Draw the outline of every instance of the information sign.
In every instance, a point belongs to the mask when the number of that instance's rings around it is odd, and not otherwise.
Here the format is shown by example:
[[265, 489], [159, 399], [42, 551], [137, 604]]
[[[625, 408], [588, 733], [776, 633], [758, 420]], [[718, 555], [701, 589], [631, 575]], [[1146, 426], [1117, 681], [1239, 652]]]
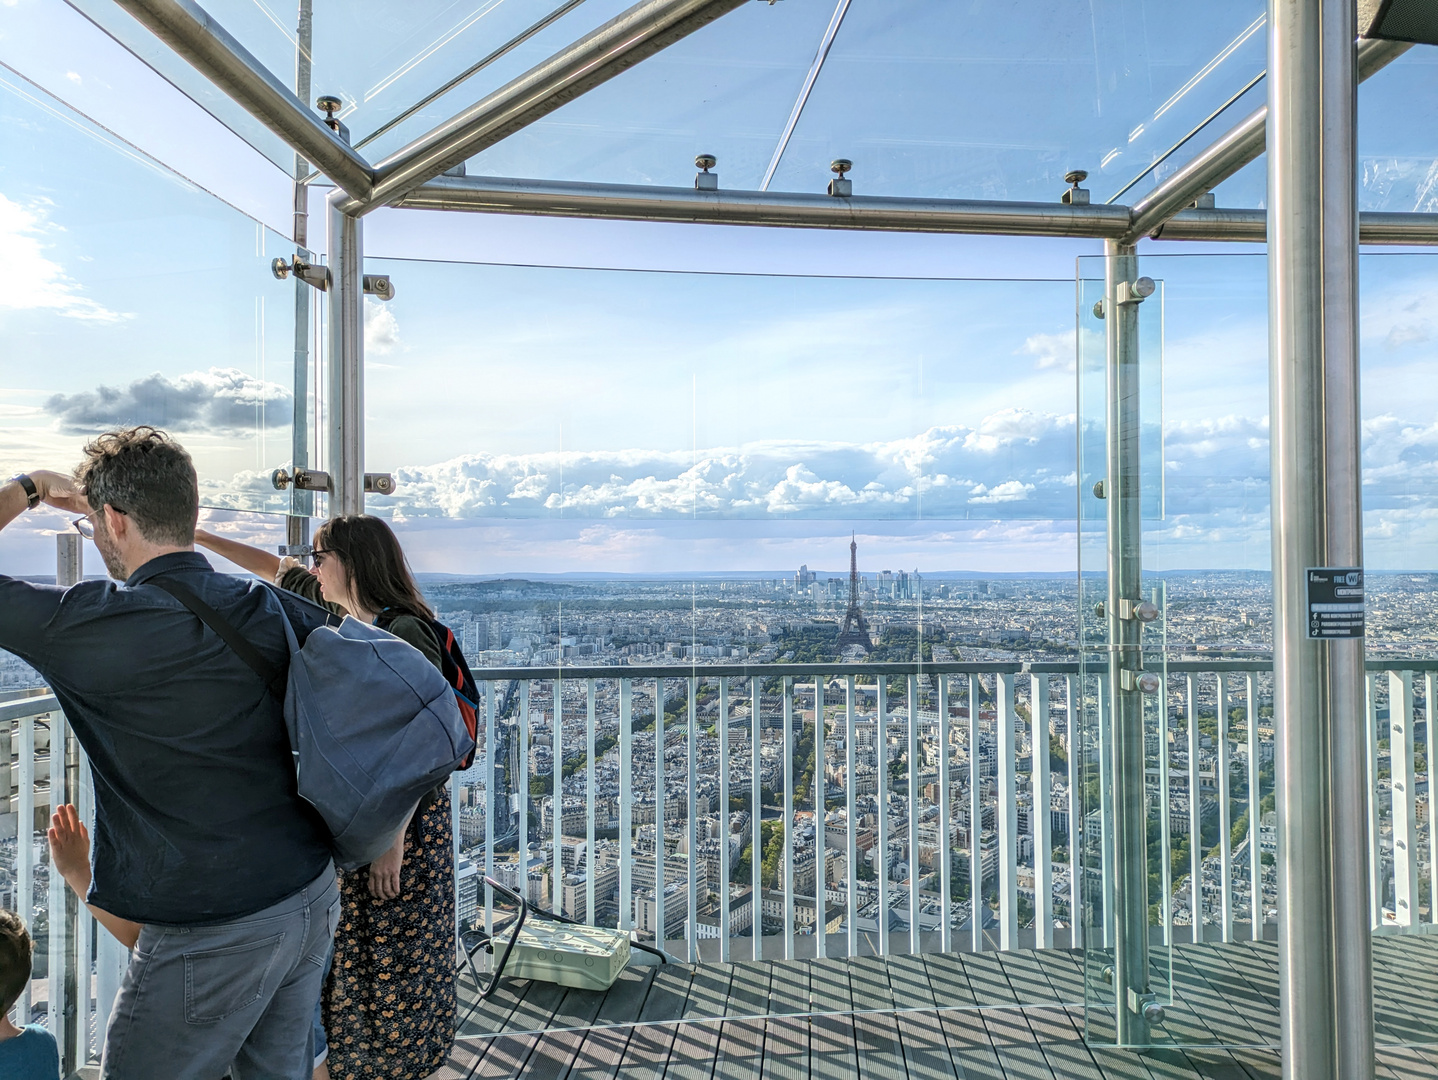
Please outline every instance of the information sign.
[[1316, 639], [1363, 638], [1365, 630], [1364, 607], [1364, 573], [1362, 568], [1340, 568], [1324, 567], [1306, 569], [1306, 592], [1308, 615], [1308, 638]]

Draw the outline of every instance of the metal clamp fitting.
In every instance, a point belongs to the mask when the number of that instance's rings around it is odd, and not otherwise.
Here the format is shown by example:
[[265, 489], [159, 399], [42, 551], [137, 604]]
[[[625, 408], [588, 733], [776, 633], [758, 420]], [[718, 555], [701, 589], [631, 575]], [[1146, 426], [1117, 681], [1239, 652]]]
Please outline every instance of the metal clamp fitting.
[[1157, 693], [1162, 685], [1162, 678], [1158, 673], [1149, 671], [1135, 671], [1128, 669], [1120, 669], [1120, 688], [1125, 691], [1136, 691], [1151, 695]]
[[309, 263], [297, 253], [290, 260], [283, 257], [275, 258], [271, 264], [272, 275], [279, 280], [285, 280], [292, 273], [299, 279], [322, 291], [327, 291], [331, 280], [329, 268]]
[[1123, 281], [1118, 283], [1117, 290], [1117, 303], [1121, 305], [1139, 303], [1153, 294], [1156, 289], [1156, 284], [1152, 278], [1144, 276], [1138, 278], [1132, 282]]
[[362, 289], [365, 294], [375, 296], [382, 301], [387, 301], [393, 298], [396, 293], [389, 275], [362, 275]]
[[397, 487], [392, 474], [376, 473], [364, 473], [364, 492], [386, 495], [392, 495]]
[[1149, 992], [1139, 993], [1129, 986], [1127, 993], [1127, 1002], [1129, 1010], [1140, 1015], [1151, 1024], [1162, 1024], [1165, 1018], [1165, 1011], [1156, 994]]
[[283, 468], [273, 471], [271, 478], [273, 486], [278, 490], [285, 490], [292, 485], [299, 490], [327, 492], [331, 490], [330, 475], [325, 472], [300, 468], [295, 468], [292, 474]]

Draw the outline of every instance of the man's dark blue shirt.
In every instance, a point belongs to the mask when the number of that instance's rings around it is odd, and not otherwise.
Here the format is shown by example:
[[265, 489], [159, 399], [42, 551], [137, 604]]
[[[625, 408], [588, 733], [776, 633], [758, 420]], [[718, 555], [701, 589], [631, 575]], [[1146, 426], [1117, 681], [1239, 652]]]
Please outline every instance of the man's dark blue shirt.
[[180, 552], [153, 558], [122, 584], [89, 579], [67, 590], [0, 576], [0, 646], [24, 659], [46, 677], [91, 762], [97, 804], [90, 903], [130, 921], [178, 925], [216, 924], [257, 912], [297, 892], [323, 872], [331, 858], [327, 832], [318, 814], [298, 796], [292, 755], [280, 704], [251, 668], [191, 612], [149, 580], [162, 573], [187, 586], [231, 623], [277, 667], [289, 661], [281, 605], [301, 640], [329, 618], [325, 609], [246, 579], [217, 573], [200, 553]]

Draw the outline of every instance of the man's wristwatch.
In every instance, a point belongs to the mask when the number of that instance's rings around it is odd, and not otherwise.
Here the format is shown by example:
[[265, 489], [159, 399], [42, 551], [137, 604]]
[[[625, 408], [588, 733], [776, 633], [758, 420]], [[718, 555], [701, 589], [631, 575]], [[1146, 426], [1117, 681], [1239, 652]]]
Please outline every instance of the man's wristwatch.
[[12, 481], [19, 484], [27, 495], [27, 509], [34, 509], [41, 501], [37, 487], [29, 475], [25, 474], [19, 474], [11, 478]]

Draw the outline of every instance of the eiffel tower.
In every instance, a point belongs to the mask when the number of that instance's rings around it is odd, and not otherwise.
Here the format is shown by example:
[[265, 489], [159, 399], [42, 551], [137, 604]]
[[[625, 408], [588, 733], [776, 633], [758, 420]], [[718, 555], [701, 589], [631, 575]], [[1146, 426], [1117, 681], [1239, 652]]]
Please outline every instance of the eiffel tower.
[[856, 536], [851, 536], [850, 600], [836, 643], [836, 649], [841, 651], [851, 645], [861, 646], [866, 653], [871, 652], [873, 648], [867, 625], [859, 604], [859, 579], [857, 569], [857, 549]]

